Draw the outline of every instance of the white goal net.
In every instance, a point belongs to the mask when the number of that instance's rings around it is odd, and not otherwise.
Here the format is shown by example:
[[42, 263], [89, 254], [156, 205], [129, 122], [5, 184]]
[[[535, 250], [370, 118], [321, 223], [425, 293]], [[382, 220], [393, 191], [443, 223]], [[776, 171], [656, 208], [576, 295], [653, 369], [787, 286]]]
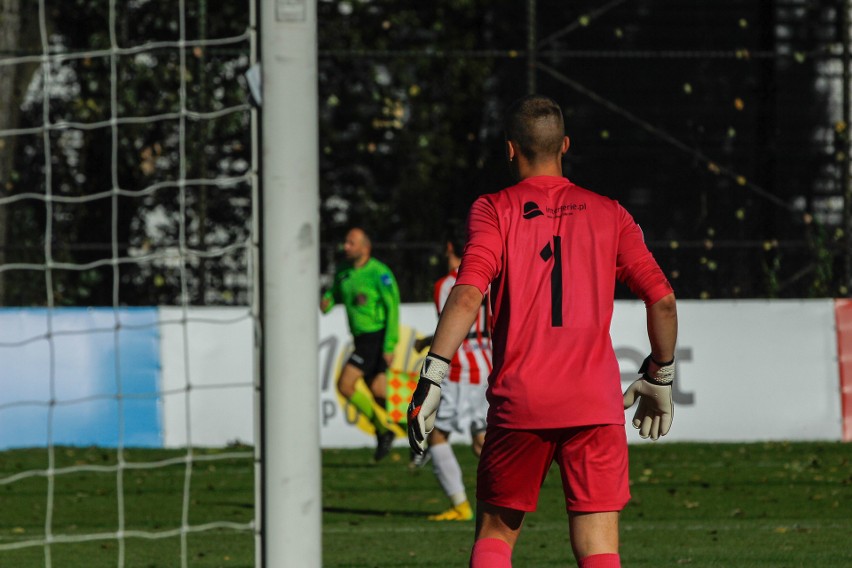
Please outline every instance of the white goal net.
[[258, 564], [260, 525], [255, 496], [259, 483], [259, 260], [257, 114], [244, 75], [257, 59], [256, 1], [157, 0], [0, 0], [0, 386], [0, 504], [5, 518], [0, 536], [0, 566], [218, 566]]

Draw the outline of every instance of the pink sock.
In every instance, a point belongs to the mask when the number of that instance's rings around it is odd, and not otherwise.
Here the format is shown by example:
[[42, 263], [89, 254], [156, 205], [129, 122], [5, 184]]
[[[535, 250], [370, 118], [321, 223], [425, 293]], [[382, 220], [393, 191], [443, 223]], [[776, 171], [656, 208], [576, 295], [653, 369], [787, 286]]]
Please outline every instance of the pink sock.
[[484, 538], [476, 541], [473, 547], [469, 566], [472, 568], [511, 568], [511, 558], [512, 550], [508, 543], [499, 539], [489, 538]]
[[580, 568], [621, 568], [620, 559], [620, 555], [611, 553], [609, 554], [598, 554], [587, 556], [581, 559], [578, 564]]

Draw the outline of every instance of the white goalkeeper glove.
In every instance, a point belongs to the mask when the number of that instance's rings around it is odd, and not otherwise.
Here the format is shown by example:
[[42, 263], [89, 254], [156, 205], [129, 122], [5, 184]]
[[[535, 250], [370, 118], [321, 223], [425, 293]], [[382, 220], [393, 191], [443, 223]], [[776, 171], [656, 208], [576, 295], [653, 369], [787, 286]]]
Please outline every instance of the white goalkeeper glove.
[[[673, 420], [672, 383], [674, 379], [674, 360], [661, 365], [649, 355], [644, 361], [639, 370], [642, 377], [631, 384], [623, 394], [624, 409], [629, 409], [639, 398], [639, 403], [632, 421], [633, 427], [639, 429], [639, 437], [655, 440], [669, 432]], [[649, 375], [647, 371], [652, 361], [658, 368], [653, 375]]]
[[450, 361], [430, 352], [423, 361], [417, 386], [412, 396], [407, 413], [409, 446], [418, 455], [424, 455], [426, 447], [426, 437], [432, 431], [441, 397], [441, 390], [440, 386], [449, 369]]

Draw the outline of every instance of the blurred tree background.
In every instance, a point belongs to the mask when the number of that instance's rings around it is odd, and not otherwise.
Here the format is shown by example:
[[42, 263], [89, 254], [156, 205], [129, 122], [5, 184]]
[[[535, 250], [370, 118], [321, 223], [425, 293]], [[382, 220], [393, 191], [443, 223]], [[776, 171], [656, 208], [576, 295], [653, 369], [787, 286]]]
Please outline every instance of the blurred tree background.
[[[436, 0], [429, 2], [321, 0], [318, 5], [320, 118], [321, 266], [328, 276], [341, 260], [339, 244], [349, 227], [360, 224], [373, 235], [375, 255], [396, 271], [404, 301], [429, 301], [433, 280], [444, 272], [443, 239], [447, 226], [463, 221], [474, 198], [510, 185], [500, 124], [502, 108], [531, 90], [552, 96], [562, 105], [572, 146], [565, 160], [565, 173], [573, 182], [620, 201], [633, 213], [680, 298], [840, 297], [848, 295], [852, 266], [848, 125], [850, 104], [848, 3], [844, 0], [584, 0], [568, 3], [546, 0]], [[19, 2], [18, 39], [1, 54], [15, 63], [0, 66], [19, 87], [0, 104], [0, 151], [11, 157], [0, 160], [0, 263], [15, 266], [45, 263], [46, 234], [53, 262], [74, 265], [76, 270], [53, 270], [56, 304], [109, 306], [116, 298], [129, 305], [173, 304], [221, 305], [246, 303], [251, 210], [251, 132], [244, 73], [249, 64], [247, 2], [187, 1], [186, 37], [208, 42], [178, 49], [177, 3], [157, 0], [127, 0], [117, 14], [117, 55], [111, 59], [107, 0], [47, 1], [51, 53], [93, 52], [87, 57], [54, 58], [48, 67], [39, 63], [42, 42], [31, 2]], [[43, 305], [46, 281], [37, 269], [18, 268], [1, 271], [3, 305]], [[122, 123], [115, 141], [108, 123], [118, 117], [181, 114], [185, 117]], [[53, 195], [87, 198], [66, 204], [26, 196], [44, 193], [48, 182]], [[49, 158], [45, 160], [45, 108], [52, 124], [68, 123], [67, 128], [49, 128]], [[183, 245], [194, 251], [181, 272], [175, 259]], [[180, 101], [181, 59], [185, 59], [185, 98]], [[109, 223], [116, 213], [120, 218], [114, 246]], [[162, 48], [133, 51], [151, 41], [165, 42]], [[134, 259], [114, 271], [112, 259]], [[113, 68], [119, 81], [114, 92], [109, 80]], [[42, 91], [47, 71], [53, 91]]]
[[849, 157], [844, 105], [848, 108], [848, 81], [843, 84], [843, 54], [848, 48], [841, 1], [724, 0], [682, 3], [674, 0], [497, 2], [471, 1], [419, 3], [404, 11], [391, 2], [323, 2], [320, 16], [323, 233], [327, 263], [332, 266], [334, 247], [350, 224], [364, 224], [375, 234], [378, 255], [396, 269], [408, 300], [427, 299], [430, 283], [443, 269], [441, 238], [444, 220], [463, 219], [472, 200], [509, 184], [499, 120], [502, 107], [531, 90], [550, 95], [562, 105], [572, 146], [565, 160], [565, 174], [576, 183], [619, 200], [633, 213], [681, 298], [731, 298], [841, 296], [848, 294], [848, 243], [844, 223], [844, 192], [848, 186]]
[[[241, 81], [250, 61], [249, 20], [246, 2], [209, 3], [205, 0], [186, 0], [183, 20], [176, 2], [133, 0], [115, 3], [114, 27], [111, 22], [110, 0], [46, 1], [42, 12], [37, 2], [22, 1], [15, 7], [22, 35], [2, 68], [13, 73], [18, 87], [12, 98], [0, 102], [0, 113], [15, 111], [18, 130], [0, 138], [13, 166], [1, 172], [0, 203], [4, 219], [0, 264], [16, 268], [2, 272], [2, 305], [163, 305], [187, 303], [198, 305], [247, 304], [251, 284], [247, 269], [250, 246], [252, 197], [251, 186], [252, 138], [248, 97]], [[44, 48], [53, 56], [48, 64], [39, 61]], [[44, 276], [44, 265], [50, 264], [49, 279]]]

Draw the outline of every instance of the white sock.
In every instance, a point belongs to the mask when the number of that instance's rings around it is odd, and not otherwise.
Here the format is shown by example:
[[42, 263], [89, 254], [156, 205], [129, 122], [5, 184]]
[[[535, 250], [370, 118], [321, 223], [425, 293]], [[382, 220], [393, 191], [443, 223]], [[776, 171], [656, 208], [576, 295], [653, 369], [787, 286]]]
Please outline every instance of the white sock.
[[454, 506], [459, 505], [467, 500], [466, 494], [462, 478], [462, 471], [449, 442], [430, 446], [432, 456], [433, 470], [442, 488], [451, 501]]

